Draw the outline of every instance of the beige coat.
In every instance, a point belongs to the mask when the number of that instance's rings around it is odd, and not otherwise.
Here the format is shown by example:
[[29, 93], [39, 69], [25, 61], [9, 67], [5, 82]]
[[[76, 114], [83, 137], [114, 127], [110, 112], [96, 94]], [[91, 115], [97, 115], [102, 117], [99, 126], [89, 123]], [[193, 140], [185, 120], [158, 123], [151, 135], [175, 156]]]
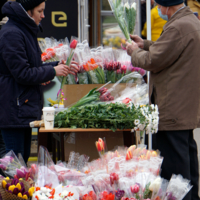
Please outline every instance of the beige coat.
[[150, 82], [150, 102], [154, 96], [154, 103], [158, 105], [160, 115], [159, 130], [185, 130], [200, 127], [200, 23], [196, 16], [191, 11], [189, 7], [185, 7], [170, 18], [164, 27], [164, 30], [161, 36], [155, 43], [146, 40], [144, 50], [140, 49], [135, 50], [132, 54], [132, 65], [151, 71]]

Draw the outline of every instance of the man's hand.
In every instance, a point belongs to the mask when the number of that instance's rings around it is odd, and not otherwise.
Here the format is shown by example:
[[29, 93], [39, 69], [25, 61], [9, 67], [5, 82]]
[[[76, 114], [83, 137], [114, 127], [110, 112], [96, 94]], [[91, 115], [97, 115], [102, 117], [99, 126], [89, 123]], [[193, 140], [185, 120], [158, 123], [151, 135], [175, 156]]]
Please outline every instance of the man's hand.
[[125, 45], [126, 45], [127, 54], [130, 56], [131, 56], [134, 50], [139, 48], [137, 44], [136, 43], [132, 41], [131, 44], [128, 42], [127, 41]]
[[143, 49], [144, 47], [144, 40], [143, 39], [136, 35], [130, 35], [130, 38], [137, 44], [139, 48]]

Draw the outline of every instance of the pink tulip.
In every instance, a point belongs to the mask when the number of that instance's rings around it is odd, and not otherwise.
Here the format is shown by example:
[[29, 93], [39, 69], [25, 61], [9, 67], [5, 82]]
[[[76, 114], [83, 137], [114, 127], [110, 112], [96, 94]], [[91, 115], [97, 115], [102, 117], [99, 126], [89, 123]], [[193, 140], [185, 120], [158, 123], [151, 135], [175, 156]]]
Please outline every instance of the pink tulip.
[[132, 193], [138, 193], [140, 188], [138, 184], [133, 185], [135, 186], [131, 186], [131, 188], [130, 188]]
[[20, 178], [25, 178], [26, 175], [22, 170], [18, 169], [17, 168], [16, 173], [17, 177]]

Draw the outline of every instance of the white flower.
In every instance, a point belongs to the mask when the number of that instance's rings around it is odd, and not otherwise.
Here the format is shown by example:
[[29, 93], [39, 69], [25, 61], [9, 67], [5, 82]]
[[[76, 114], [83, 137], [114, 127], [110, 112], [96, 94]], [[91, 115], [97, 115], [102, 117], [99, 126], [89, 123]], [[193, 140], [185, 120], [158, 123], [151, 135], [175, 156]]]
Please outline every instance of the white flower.
[[154, 110], [155, 107], [154, 104], [152, 104], [150, 105], [153, 110]]
[[124, 7], [128, 9], [130, 9], [129, 3], [128, 2], [124, 4]]
[[134, 8], [136, 10], [137, 5], [135, 1], [131, 6], [131, 8]]
[[138, 125], [140, 122], [139, 118], [138, 120], [137, 118], [134, 122], [135, 125]]
[[158, 177], [150, 184], [149, 189], [150, 190], [153, 192], [153, 190], [156, 194], [158, 192], [161, 186], [162, 181], [161, 177]]
[[155, 111], [158, 112], [158, 107], [159, 106], [155, 105]]

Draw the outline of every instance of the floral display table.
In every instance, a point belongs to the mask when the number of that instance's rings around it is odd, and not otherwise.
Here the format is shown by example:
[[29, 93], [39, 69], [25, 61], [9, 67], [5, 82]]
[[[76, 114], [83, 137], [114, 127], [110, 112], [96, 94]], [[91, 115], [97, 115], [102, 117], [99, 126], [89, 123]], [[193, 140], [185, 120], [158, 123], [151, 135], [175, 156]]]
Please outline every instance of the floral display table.
[[[112, 131], [108, 129], [85, 129], [79, 128], [75, 129], [67, 128], [63, 128], [45, 129], [44, 127], [40, 127], [38, 133], [38, 146], [40, 146], [40, 139], [43, 133], [46, 133], [51, 134], [52, 138], [52, 147], [53, 157], [53, 161], [56, 162], [56, 153], [57, 155], [57, 159], [60, 160], [64, 161], [65, 160], [64, 141], [64, 137], [69, 134], [72, 133], [97, 133], [97, 137], [98, 137], [98, 133], [106, 132], [108, 133]], [[135, 134], [129, 129], [125, 130], [118, 130], [114, 133], [121, 132], [123, 132], [123, 138], [124, 144], [125, 146], [129, 146], [135, 143]], [[56, 151], [57, 148], [57, 153]]]

